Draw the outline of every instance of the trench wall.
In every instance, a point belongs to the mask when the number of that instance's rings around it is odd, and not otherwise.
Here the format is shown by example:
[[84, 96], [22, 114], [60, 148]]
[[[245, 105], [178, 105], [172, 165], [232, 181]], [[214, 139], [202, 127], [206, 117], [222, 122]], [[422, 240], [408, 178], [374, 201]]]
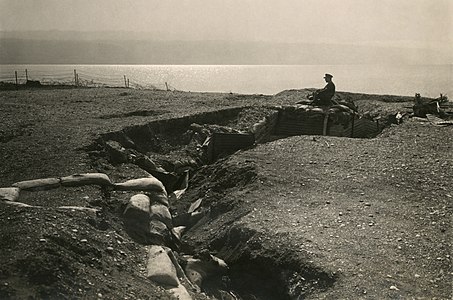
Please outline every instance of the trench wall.
[[304, 111], [298, 112], [294, 110], [285, 110], [283, 109], [279, 111], [277, 124], [275, 126], [275, 135], [285, 135], [289, 136], [296, 135], [324, 135], [357, 138], [367, 138], [374, 137], [380, 133], [385, 126], [384, 122], [362, 118], [354, 114], [342, 113], [334, 115], [327, 115], [321, 111], [312, 112]]
[[260, 143], [264, 142], [268, 140], [270, 136], [274, 134], [279, 118], [279, 113], [278, 111], [274, 111], [273, 113], [259, 122], [253, 125], [252, 130], [251, 130], [254, 135], [254, 136], [256, 143]]
[[137, 125], [128, 127], [120, 131], [103, 134], [102, 137], [105, 141], [109, 140], [113, 140], [118, 142], [124, 146], [143, 152], [155, 150], [156, 144], [155, 137], [159, 135], [174, 136], [176, 144], [178, 142], [177, 137], [186, 132], [192, 123], [205, 124], [214, 124], [221, 125], [234, 118], [238, 115], [240, 111], [244, 109], [242, 106], [234, 108], [209, 112], [202, 113], [176, 118], [160, 120], [143, 125]]
[[[380, 133], [385, 126], [383, 122], [368, 119], [346, 112], [341, 112], [330, 114], [319, 108], [311, 108], [307, 110], [302, 110], [295, 107], [288, 107], [278, 108], [270, 107], [271, 112], [260, 121], [249, 128], [244, 128], [243, 133], [224, 133], [216, 132], [211, 135], [207, 150], [208, 161], [212, 162], [222, 156], [233, 153], [238, 150], [251, 147], [255, 144], [269, 141], [278, 136], [311, 135], [322, 135], [357, 138], [371, 138]], [[154, 121], [144, 125], [130, 126], [120, 131], [103, 134], [101, 138], [105, 141], [111, 140], [119, 142], [124, 147], [134, 149], [143, 153], [151, 151], [161, 153], [161, 140], [165, 138], [166, 142], [176, 146], [183, 145], [183, 136], [193, 123], [206, 124], [225, 125], [234, 120], [246, 107], [237, 107], [228, 109], [202, 113], [177, 118]]]

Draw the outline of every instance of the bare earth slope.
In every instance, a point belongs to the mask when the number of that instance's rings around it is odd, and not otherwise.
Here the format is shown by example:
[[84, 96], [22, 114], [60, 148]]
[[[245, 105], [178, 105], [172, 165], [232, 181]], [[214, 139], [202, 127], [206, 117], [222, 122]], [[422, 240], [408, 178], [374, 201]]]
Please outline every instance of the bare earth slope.
[[[387, 127], [376, 139], [356, 139], [315, 136], [299, 136], [276, 140], [235, 154], [202, 168], [194, 175], [180, 206], [188, 206], [192, 200], [203, 197], [203, 206], [209, 207], [209, 213], [182, 238], [188, 251], [207, 248], [230, 264], [230, 288], [243, 299], [284, 299], [301, 297], [309, 299], [452, 299], [452, 273], [453, 127], [439, 127], [407, 118], [403, 125]], [[125, 195], [106, 196], [105, 190], [92, 186], [23, 193], [20, 201], [41, 208], [21, 208], [0, 204], [0, 299], [49, 298], [166, 299], [170, 296], [145, 278], [145, 256], [143, 247], [132, 240], [123, 229], [120, 213]], [[307, 90], [286, 92], [275, 96], [148, 91], [117, 89], [39, 89], [35, 90], [0, 91], [0, 187], [7, 187], [17, 181], [99, 171], [85, 150], [100, 134], [120, 130], [128, 126], [231, 107], [293, 104], [306, 96]], [[340, 93], [341, 97], [354, 99], [362, 112], [387, 114], [405, 110], [412, 99], [402, 97]], [[114, 166], [124, 180], [147, 175], [144, 171], [130, 165]], [[61, 205], [77, 205], [99, 208], [99, 213], [56, 209]], [[203, 299], [207, 297], [190, 291], [192, 297]]]

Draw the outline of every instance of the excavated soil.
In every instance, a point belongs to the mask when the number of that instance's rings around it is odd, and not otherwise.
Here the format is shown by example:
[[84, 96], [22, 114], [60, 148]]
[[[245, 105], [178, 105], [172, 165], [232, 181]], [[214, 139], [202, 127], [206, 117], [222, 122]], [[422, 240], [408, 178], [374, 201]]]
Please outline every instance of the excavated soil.
[[[204, 282], [204, 294], [189, 290], [194, 299], [223, 298], [226, 291], [241, 299], [451, 299], [453, 272], [451, 261], [452, 238], [453, 126], [441, 127], [416, 119], [405, 118], [403, 124], [390, 126], [374, 139], [357, 139], [317, 136], [272, 137], [269, 142], [222, 157], [211, 163], [197, 162], [190, 170], [189, 188], [180, 200], [170, 204], [174, 217], [184, 213], [194, 201], [201, 199], [202, 219], [187, 231], [178, 250], [179, 254], [194, 254], [206, 249], [229, 264], [229, 274]], [[90, 89], [43, 89], [0, 91], [0, 158], [0, 187], [8, 187], [18, 181], [91, 172], [105, 172], [116, 182], [149, 175], [145, 170], [132, 163], [114, 163], [108, 160], [101, 142], [127, 132], [146, 132], [142, 149], [133, 149], [164, 165], [193, 158], [195, 149], [181, 142], [193, 120], [244, 131], [267, 115], [270, 107], [293, 104], [305, 98], [309, 90], [286, 91], [274, 96], [148, 91], [100, 88]], [[19, 201], [39, 207], [16, 207], [0, 203], [1, 240], [0, 299], [63, 299], [72, 298], [141, 299], [172, 299], [165, 290], [145, 278], [145, 248], [129, 237], [122, 224], [121, 212], [132, 193], [114, 191], [93, 186], [34, 192], [22, 192]], [[393, 113], [410, 111], [412, 98], [407, 97], [337, 93], [342, 100], [354, 100], [361, 113], [385, 119]], [[98, 212], [58, 209], [63, 205], [98, 208]], [[237, 108], [237, 113], [226, 115], [218, 112]], [[143, 128], [160, 128], [155, 134]]]

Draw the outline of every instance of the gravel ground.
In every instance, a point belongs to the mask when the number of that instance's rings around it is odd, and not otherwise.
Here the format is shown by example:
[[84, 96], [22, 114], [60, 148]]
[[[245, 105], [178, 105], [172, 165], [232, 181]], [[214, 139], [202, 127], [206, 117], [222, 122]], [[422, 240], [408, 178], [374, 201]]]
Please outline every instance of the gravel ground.
[[[314, 136], [299, 136], [276, 140], [236, 154], [198, 171], [183, 199], [186, 203], [203, 194], [203, 206], [211, 208], [209, 215], [185, 235], [184, 241], [188, 249], [207, 248], [230, 264], [232, 289], [244, 299], [286, 299], [275, 283], [285, 283], [289, 297], [300, 295], [307, 299], [451, 299], [453, 271], [451, 262], [452, 236], [453, 127], [440, 127], [406, 118], [402, 125], [388, 127], [376, 139], [356, 139]], [[20, 208], [0, 205], [1, 238], [0, 298], [48, 298], [167, 299], [167, 293], [145, 279], [143, 272], [144, 248], [134, 243], [124, 231], [119, 215], [123, 193], [106, 198], [103, 190], [91, 186], [74, 189], [69, 188], [24, 194], [21, 201], [46, 208]], [[0, 91], [0, 120], [0, 187], [7, 187], [16, 181], [96, 171], [85, 149], [101, 134], [154, 121], [230, 107], [280, 105], [293, 104], [306, 96], [308, 90], [284, 92], [275, 96], [146, 91], [118, 89], [52, 89]], [[406, 110], [412, 99], [404, 97], [339, 93], [340, 97], [355, 100], [361, 111], [384, 115]], [[102, 212], [95, 216], [85, 212], [58, 210], [59, 205], [99, 206]], [[124, 165], [124, 178], [142, 177], [143, 171]], [[242, 116], [240, 122], [245, 126], [255, 118]], [[258, 290], [267, 286], [275, 291], [265, 295]], [[204, 295], [192, 294], [196, 298], [205, 299]], [[239, 281], [250, 283], [246, 289]]]

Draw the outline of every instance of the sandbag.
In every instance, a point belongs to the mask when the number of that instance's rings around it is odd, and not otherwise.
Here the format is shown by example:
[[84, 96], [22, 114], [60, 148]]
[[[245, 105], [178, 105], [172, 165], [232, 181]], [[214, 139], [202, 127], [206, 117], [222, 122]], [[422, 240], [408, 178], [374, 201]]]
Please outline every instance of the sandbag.
[[150, 208], [150, 219], [153, 220], [157, 220], [163, 222], [169, 229], [173, 228], [172, 219], [172, 217], [168, 208], [168, 207], [162, 204], [152, 204]]
[[324, 110], [320, 108], [315, 107], [313, 108], [309, 108], [305, 111], [312, 113], [324, 113]]
[[143, 194], [137, 194], [133, 196], [132, 196], [129, 201], [127, 205], [123, 214], [125, 217], [134, 218], [138, 218], [136, 217], [146, 220], [144, 221], [149, 221], [150, 205], [151, 202], [149, 197], [147, 195]]
[[148, 252], [147, 274], [147, 278], [159, 284], [175, 287], [179, 287], [179, 278], [178, 280], [176, 269], [166, 251], [163, 247], [154, 245], [149, 247]]
[[170, 232], [166, 224], [161, 221], [154, 219], [149, 222], [149, 224], [147, 236], [147, 243], [149, 244], [162, 245], [168, 245], [171, 241], [171, 237]]
[[192, 298], [185, 287], [184, 286], [180, 284], [178, 287], [173, 287], [175, 288], [168, 289], [168, 292], [172, 294], [176, 299], [181, 300], [192, 300]]
[[226, 263], [222, 260], [210, 254], [201, 256], [203, 258], [193, 258], [195, 257], [185, 255], [182, 259], [186, 261], [186, 264], [184, 270], [188, 278], [191, 282], [199, 287], [201, 287], [204, 280], [209, 277], [214, 276], [221, 276], [227, 271], [228, 267]]
[[150, 210], [150, 201], [149, 197], [143, 194], [138, 194], [131, 197], [123, 213], [123, 216], [125, 229], [132, 238], [141, 243], [148, 243], [149, 237], [149, 222], [150, 218], [149, 214]]
[[34, 206], [30, 205], [20, 202], [5, 200], [7, 201], [2, 201], [1, 203], [13, 206], [20, 207], [27, 207], [29, 208], [34, 207], [36, 208], [40, 206]]
[[18, 200], [20, 192], [20, 189], [17, 187], [10, 187], [6, 188], [0, 188], [0, 200], [14, 201]]
[[60, 179], [56, 178], [47, 178], [43, 179], [39, 179], [17, 182], [11, 186], [20, 188], [21, 190], [32, 191], [37, 191], [53, 189], [60, 187]]
[[134, 179], [126, 181], [127, 182], [114, 184], [114, 188], [117, 190], [141, 191], [153, 191], [166, 193], [165, 187], [163, 185], [159, 180], [154, 177], [148, 177], [146, 178]]
[[350, 108], [346, 106], [341, 104], [336, 104], [338, 105], [333, 105], [332, 104], [331, 109], [337, 109], [341, 111], [347, 112], [352, 114], [353, 112], [354, 111]]
[[87, 185], [93, 185], [108, 186], [112, 185], [112, 183], [107, 175], [102, 173], [86, 173], [84, 174], [76, 174], [61, 178], [61, 183], [63, 186], [72, 187]]
[[151, 203], [159, 203], [164, 205], [168, 207], [169, 205], [169, 201], [167, 195], [167, 193], [162, 191], [158, 192], [154, 191], [148, 191], [147, 194], [151, 201]]

